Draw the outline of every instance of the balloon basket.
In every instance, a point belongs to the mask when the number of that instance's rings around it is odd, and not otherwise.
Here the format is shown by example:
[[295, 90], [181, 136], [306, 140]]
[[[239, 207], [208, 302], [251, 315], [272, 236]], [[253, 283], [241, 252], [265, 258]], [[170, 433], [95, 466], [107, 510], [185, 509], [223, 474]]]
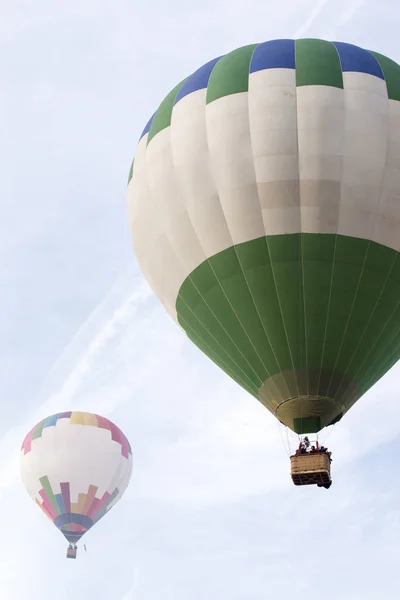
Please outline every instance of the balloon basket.
[[67, 558], [76, 559], [77, 555], [77, 547], [69, 546], [67, 550], [67, 555], [66, 553]]
[[312, 485], [316, 485], [319, 487], [330, 487], [331, 481], [330, 456], [325, 452], [308, 452], [304, 454], [294, 455], [290, 457], [291, 465], [291, 475], [293, 483], [297, 486]]

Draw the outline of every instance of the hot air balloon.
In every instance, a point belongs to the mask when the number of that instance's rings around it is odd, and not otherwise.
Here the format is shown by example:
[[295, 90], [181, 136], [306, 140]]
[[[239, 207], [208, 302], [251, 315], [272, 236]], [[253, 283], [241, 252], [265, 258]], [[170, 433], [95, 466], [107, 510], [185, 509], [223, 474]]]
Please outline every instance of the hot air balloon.
[[135, 253], [143, 274], [171, 317], [184, 329], [190, 340], [241, 386], [261, 402], [279, 421], [298, 434], [315, 433], [339, 420], [400, 358], [400, 66], [387, 57], [350, 44], [313, 39], [280, 39], [242, 47], [205, 64], [181, 82], [164, 99], [143, 130], [129, 176], [128, 209]]
[[21, 470], [22, 480], [29, 494], [69, 542], [67, 558], [76, 558], [78, 541], [94, 525], [117, 503], [124, 493], [129, 483], [132, 470], [132, 454], [129, 442], [120, 429], [106, 418], [91, 413], [70, 411], [56, 414], [48, 417], [36, 425], [26, 436], [21, 449]]

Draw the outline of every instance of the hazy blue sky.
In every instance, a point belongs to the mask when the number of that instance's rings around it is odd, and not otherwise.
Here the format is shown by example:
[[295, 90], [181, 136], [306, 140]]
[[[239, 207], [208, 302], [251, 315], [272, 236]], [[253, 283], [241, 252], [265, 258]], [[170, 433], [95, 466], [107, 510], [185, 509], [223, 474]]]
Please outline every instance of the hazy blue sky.
[[[181, 0], [155, 0], [147, 2], [71, 0], [67, 2], [2, 0], [0, 7], [0, 147], [2, 168], [0, 225], [1, 297], [0, 328], [0, 395], [3, 410], [0, 425], [0, 599], [83, 600], [253, 600], [280, 599], [370, 600], [399, 597], [400, 587], [397, 573], [400, 548], [399, 464], [400, 418], [400, 368], [395, 368], [334, 429], [328, 440], [334, 451], [334, 484], [330, 490], [296, 489], [289, 480], [288, 461], [276, 422], [265, 409], [238, 387], [187, 342], [145, 285], [134, 259], [126, 215], [126, 178], [139, 134], [159, 102], [175, 84], [201, 64], [240, 45], [279, 37], [310, 36], [353, 42], [400, 60], [398, 33], [400, 8], [395, 0], [205, 0], [199, 4]], [[35, 422], [51, 413], [69, 409], [93, 410], [113, 419], [130, 438], [134, 455], [133, 482], [121, 503], [86, 536], [87, 553], [81, 552], [77, 561], [65, 560], [66, 542], [31, 501], [19, 481], [19, 450], [22, 439]]]

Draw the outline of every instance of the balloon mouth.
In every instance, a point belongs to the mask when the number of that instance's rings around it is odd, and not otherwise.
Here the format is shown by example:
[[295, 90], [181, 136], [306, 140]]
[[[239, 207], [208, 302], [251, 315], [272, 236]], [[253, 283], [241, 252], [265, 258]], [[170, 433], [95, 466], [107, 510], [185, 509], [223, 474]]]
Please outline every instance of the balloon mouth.
[[276, 415], [278, 419], [297, 434], [316, 433], [333, 422], [341, 419], [343, 410], [334, 399], [320, 396], [299, 396], [284, 401], [276, 408]]
[[353, 380], [345, 374], [323, 369], [313, 369], [309, 368], [284, 371], [268, 378], [260, 387], [258, 393], [258, 400], [269, 410], [285, 425], [298, 434], [315, 433], [341, 419], [343, 415], [358, 398], [360, 394], [357, 386]]
[[64, 513], [57, 516], [53, 521], [55, 525], [61, 532], [69, 543], [73, 544], [77, 543], [84, 534], [92, 527], [94, 523], [92, 519], [86, 515], [75, 513]]

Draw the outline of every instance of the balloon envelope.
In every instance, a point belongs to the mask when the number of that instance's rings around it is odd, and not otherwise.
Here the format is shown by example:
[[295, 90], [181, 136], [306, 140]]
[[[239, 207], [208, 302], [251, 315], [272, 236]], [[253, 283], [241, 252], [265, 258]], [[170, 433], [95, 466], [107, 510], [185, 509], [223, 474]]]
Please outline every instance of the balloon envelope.
[[81, 412], [65, 412], [53, 415], [43, 420], [30, 431], [23, 442], [21, 450], [21, 473], [23, 482], [28, 492], [42, 510], [52, 521], [70, 543], [75, 543], [118, 502], [129, 484], [132, 470], [132, 454], [129, 442], [120, 429], [109, 420], [96, 414]]
[[161, 104], [143, 131], [129, 177], [128, 206], [135, 251], [142, 272], [169, 313], [200, 349], [295, 432], [315, 432], [336, 421], [400, 358], [400, 66], [385, 56], [349, 44], [312, 39], [294, 40], [284, 39], [243, 47], [207, 63], [174, 88]]

